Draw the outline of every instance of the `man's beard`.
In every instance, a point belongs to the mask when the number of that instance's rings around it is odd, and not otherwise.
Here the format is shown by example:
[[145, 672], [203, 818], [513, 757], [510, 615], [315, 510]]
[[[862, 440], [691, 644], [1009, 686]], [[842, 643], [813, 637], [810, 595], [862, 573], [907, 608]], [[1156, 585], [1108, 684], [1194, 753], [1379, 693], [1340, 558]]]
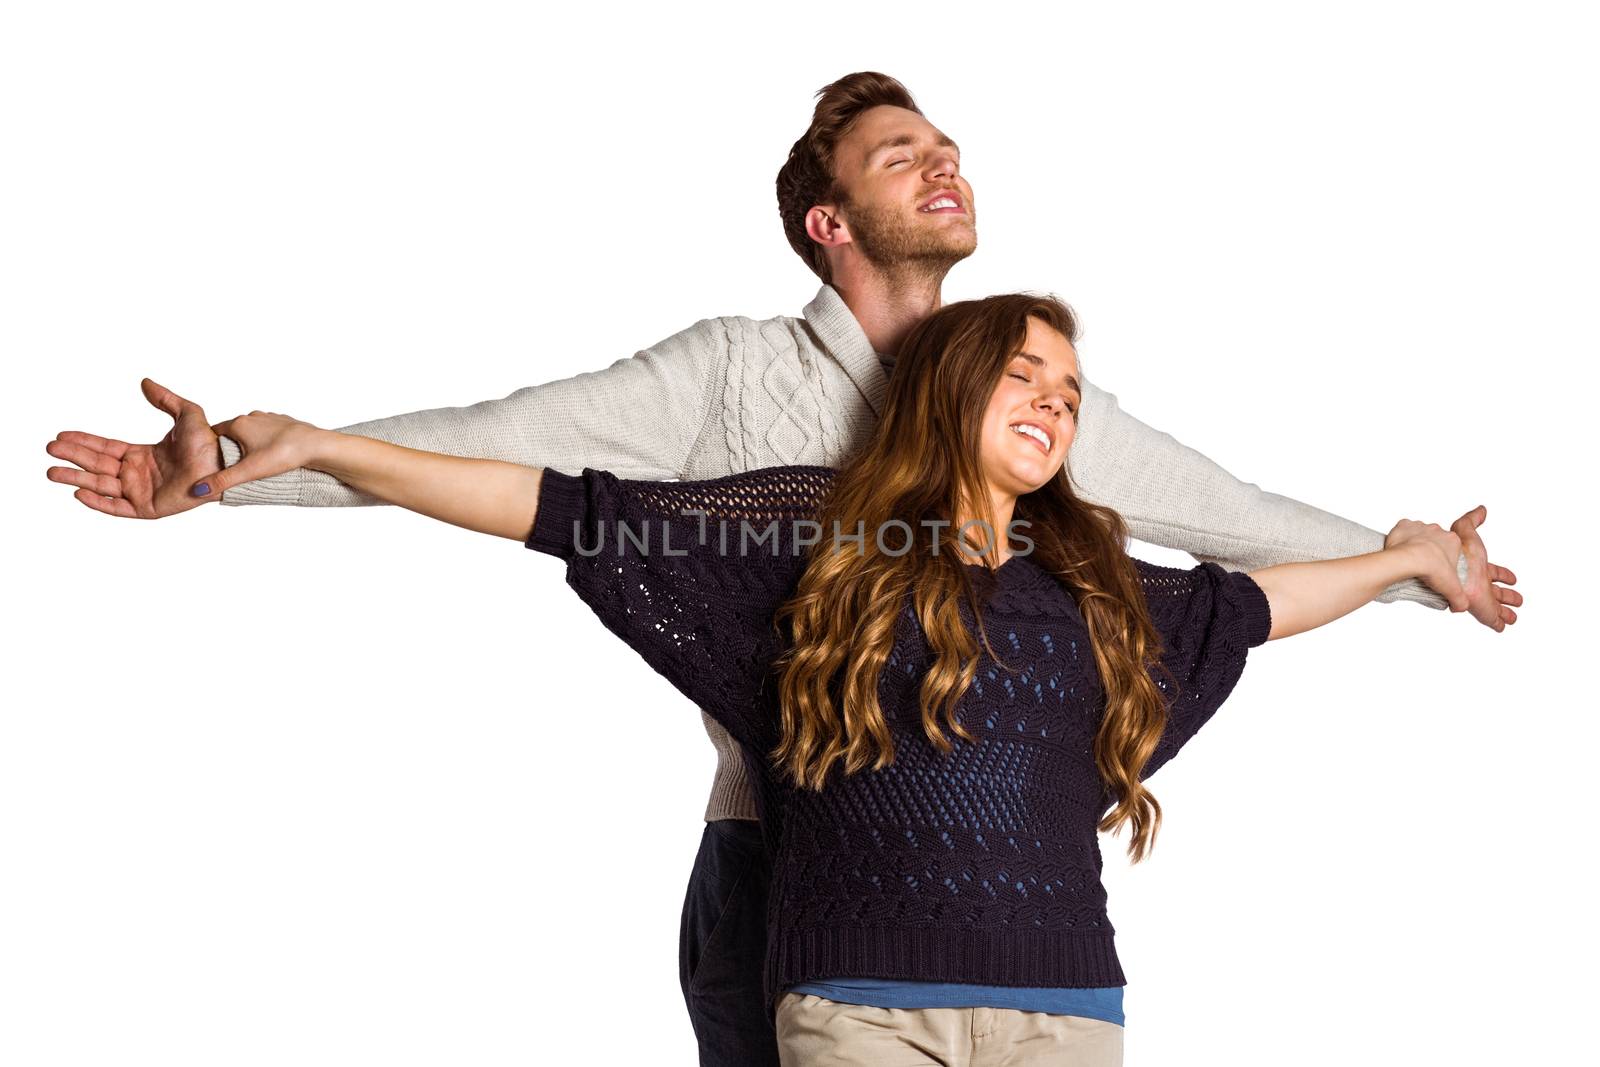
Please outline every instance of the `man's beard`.
[[965, 227], [928, 227], [917, 225], [896, 210], [855, 203], [845, 199], [841, 203], [853, 241], [865, 259], [885, 274], [893, 275], [914, 274], [940, 279], [957, 263], [972, 253], [976, 248], [975, 214], [969, 216], [975, 224]]

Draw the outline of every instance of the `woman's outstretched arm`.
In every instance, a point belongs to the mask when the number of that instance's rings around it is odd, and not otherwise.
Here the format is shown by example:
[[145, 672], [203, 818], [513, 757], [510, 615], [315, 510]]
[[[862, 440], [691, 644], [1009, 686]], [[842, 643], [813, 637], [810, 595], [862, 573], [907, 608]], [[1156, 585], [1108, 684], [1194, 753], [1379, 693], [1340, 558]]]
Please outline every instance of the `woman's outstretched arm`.
[[376, 439], [323, 429], [282, 414], [257, 411], [217, 425], [216, 430], [237, 440], [258, 469], [268, 474], [301, 468], [321, 471], [356, 489], [409, 510], [474, 531], [525, 541], [534, 526], [543, 469], [494, 460], [472, 459], [418, 450]]
[[1322, 626], [1371, 601], [1378, 593], [1397, 582], [1413, 577], [1423, 581], [1459, 611], [1467, 599], [1456, 570], [1461, 538], [1435, 525], [1403, 520], [1387, 535], [1384, 550], [1325, 561], [1284, 563], [1248, 572], [1265, 593], [1271, 607], [1272, 625], [1268, 640], [1295, 635]]

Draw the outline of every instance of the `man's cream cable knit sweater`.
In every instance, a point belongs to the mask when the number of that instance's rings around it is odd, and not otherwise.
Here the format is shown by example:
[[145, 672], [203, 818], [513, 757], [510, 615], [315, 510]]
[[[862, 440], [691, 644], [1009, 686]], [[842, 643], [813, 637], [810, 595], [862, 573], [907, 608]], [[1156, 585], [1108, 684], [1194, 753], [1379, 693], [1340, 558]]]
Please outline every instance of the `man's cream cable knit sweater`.
[[[630, 479], [708, 479], [775, 465], [809, 464], [839, 467], [870, 438], [879, 416], [891, 363], [877, 354], [839, 294], [826, 284], [798, 318], [783, 316], [761, 321], [740, 317], [709, 318], [608, 367], [464, 407], [433, 409], [343, 427], [339, 430], [423, 450], [553, 468], [575, 476], [588, 466]], [[1239, 480], [1198, 452], [1121, 411], [1116, 398], [1084, 380], [1080, 424], [1066, 464], [1082, 497], [1121, 512], [1133, 536], [1235, 570], [1368, 553], [1383, 548], [1383, 533]], [[319, 472], [298, 470], [228, 488], [221, 503], [333, 507], [383, 504]], [[701, 712], [719, 760], [705, 819], [757, 817], [739, 750], [724, 729]], [[1443, 610], [1445, 600], [1414, 579], [1386, 589], [1378, 601], [1412, 600]], [[241, 458], [236, 441], [221, 438], [225, 465]]]

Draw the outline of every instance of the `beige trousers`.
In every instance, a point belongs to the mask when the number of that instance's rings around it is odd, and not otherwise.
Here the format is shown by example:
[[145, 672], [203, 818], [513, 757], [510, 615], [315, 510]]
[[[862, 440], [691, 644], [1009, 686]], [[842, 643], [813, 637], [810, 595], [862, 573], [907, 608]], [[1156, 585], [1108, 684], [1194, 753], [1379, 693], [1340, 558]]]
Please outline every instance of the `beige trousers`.
[[785, 993], [777, 1005], [776, 1024], [781, 1067], [1037, 1067], [1120, 1067], [1123, 1060], [1123, 1026], [1090, 1018], [995, 1008], [892, 1009], [839, 1003], [812, 995]]

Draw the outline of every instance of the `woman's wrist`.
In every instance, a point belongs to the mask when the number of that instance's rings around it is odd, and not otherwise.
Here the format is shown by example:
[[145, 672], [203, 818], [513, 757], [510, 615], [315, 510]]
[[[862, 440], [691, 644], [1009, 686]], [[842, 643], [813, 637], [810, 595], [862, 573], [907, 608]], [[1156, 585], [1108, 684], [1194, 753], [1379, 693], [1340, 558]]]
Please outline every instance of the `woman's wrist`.
[[301, 464], [303, 468], [333, 474], [331, 468], [337, 465], [337, 460], [347, 435], [334, 430], [318, 428], [309, 440], [309, 454]]

